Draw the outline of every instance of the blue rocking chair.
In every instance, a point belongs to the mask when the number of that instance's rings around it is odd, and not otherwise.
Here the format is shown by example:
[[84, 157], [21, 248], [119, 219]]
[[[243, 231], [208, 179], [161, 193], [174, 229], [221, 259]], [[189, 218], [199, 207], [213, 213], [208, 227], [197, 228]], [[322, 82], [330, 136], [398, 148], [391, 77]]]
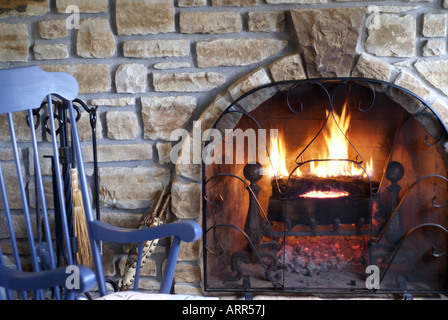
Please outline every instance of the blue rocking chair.
[[[107, 296], [106, 283], [100, 249], [101, 242], [135, 243], [139, 245], [136, 276], [134, 291], [138, 288], [138, 274], [142, 258], [141, 254], [144, 242], [149, 240], [173, 237], [159, 293], [170, 294], [181, 241], [190, 242], [198, 240], [202, 233], [200, 225], [192, 221], [177, 221], [146, 229], [129, 229], [112, 226], [94, 218], [76, 121], [70, 121], [72, 155], [78, 172], [79, 182], [92, 254], [93, 269], [77, 264], [76, 257], [73, 252], [77, 242], [74, 242], [72, 220], [68, 215], [65, 202], [67, 197], [64, 193], [64, 170], [59, 161], [52, 161], [54, 169], [52, 196], [54, 206], [59, 208], [58, 213], [50, 211], [49, 196], [44, 187], [49, 181], [41, 166], [41, 157], [60, 159], [60, 139], [56, 135], [58, 128], [58, 118], [54, 113], [53, 98], [66, 102], [68, 119], [76, 119], [76, 111], [71, 103], [78, 96], [78, 84], [74, 77], [66, 73], [57, 72], [53, 73], [46, 72], [36, 66], [0, 70], [0, 131], [3, 136], [9, 135], [10, 141], [0, 143], [0, 173], [0, 299], [76, 299], [80, 294], [89, 290], [97, 283], [100, 296]], [[39, 122], [39, 115], [33, 111], [38, 108], [45, 109], [48, 119], [48, 130], [51, 134], [51, 147], [45, 147], [45, 153], [40, 156], [41, 138], [36, 132]], [[57, 223], [61, 241], [54, 241], [54, 227]], [[34, 178], [26, 180], [25, 171], [34, 168]], [[63, 257], [59, 258], [57, 246], [62, 247]], [[32, 217], [36, 211], [36, 218]]]

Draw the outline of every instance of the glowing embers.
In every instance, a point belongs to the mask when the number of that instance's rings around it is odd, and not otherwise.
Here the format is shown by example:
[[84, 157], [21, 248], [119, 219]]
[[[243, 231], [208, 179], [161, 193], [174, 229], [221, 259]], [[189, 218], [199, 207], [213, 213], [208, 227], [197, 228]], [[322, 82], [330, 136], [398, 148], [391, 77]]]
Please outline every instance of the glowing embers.
[[286, 237], [284, 241], [279, 244], [279, 249], [277, 253], [277, 261], [278, 265], [291, 272], [298, 273], [310, 276], [316, 273], [328, 271], [333, 269], [337, 270], [347, 268], [348, 265], [355, 266], [361, 266], [365, 265], [368, 246], [365, 236], [360, 236], [339, 235], [335, 236], [314, 236]]
[[329, 198], [335, 198], [346, 197], [350, 194], [346, 191], [325, 191], [317, 190], [313, 190], [306, 193], [299, 196], [299, 197], [306, 198], [322, 198], [320, 199]]

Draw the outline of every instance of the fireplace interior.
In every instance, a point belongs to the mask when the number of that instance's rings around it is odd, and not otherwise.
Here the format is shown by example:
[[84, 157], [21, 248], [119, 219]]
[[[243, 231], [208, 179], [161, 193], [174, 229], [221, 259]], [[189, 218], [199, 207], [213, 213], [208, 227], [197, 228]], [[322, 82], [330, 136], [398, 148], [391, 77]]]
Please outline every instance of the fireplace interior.
[[253, 90], [231, 104], [213, 126], [222, 134], [221, 142], [214, 141], [213, 162], [203, 165], [204, 290], [216, 293], [304, 293], [381, 294], [385, 293], [416, 294], [446, 293], [448, 268], [446, 254], [448, 235], [447, 153], [444, 147], [447, 139], [446, 129], [435, 113], [418, 97], [403, 89], [383, 82], [363, 79], [323, 79], [277, 83]]

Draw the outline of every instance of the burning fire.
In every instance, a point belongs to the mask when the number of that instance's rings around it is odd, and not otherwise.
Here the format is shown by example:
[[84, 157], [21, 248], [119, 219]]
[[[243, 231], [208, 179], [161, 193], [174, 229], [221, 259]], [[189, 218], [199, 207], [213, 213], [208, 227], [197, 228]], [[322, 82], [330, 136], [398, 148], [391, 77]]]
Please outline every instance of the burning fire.
[[[334, 118], [331, 116], [329, 117], [324, 131], [322, 132], [327, 149], [318, 155], [318, 159], [325, 159], [340, 160], [349, 159], [349, 143], [346, 138], [350, 123], [350, 114], [347, 113], [347, 104], [345, 104], [340, 115], [334, 114]], [[310, 162], [310, 175], [323, 178], [341, 176], [368, 177], [363, 169], [354, 163], [347, 161], [319, 161], [317, 162]], [[274, 177], [281, 178], [289, 175], [286, 165], [286, 153], [284, 145], [283, 137], [279, 134], [278, 138], [271, 136], [270, 150], [271, 164], [270, 174]], [[366, 165], [365, 170], [370, 177], [373, 172], [372, 158], [371, 158]], [[298, 176], [302, 174], [298, 168], [293, 173]], [[327, 118], [329, 113], [327, 110]]]
[[288, 171], [286, 167], [286, 149], [284, 143], [283, 135], [280, 132], [279, 135], [271, 135], [270, 140], [270, 153], [271, 163], [270, 172], [271, 176], [280, 177], [287, 176], [289, 175]]
[[300, 197], [305, 198], [334, 198], [345, 197], [349, 195], [350, 194], [346, 191], [333, 190], [329, 191], [313, 190], [301, 195], [300, 196]]

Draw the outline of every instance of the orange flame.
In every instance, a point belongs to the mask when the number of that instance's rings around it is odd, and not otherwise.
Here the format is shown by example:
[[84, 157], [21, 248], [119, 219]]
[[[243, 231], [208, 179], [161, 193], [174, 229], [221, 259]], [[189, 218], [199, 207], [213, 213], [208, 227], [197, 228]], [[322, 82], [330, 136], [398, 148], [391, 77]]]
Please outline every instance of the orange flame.
[[270, 155], [271, 163], [270, 172], [271, 176], [279, 178], [289, 175], [288, 171], [286, 167], [286, 149], [285, 149], [283, 136], [280, 132], [279, 135], [271, 134], [270, 141]]
[[[324, 140], [328, 150], [318, 157], [321, 159], [331, 159], [335, 160], [340, 159], [349, 159], [349, 143], [346, 138], [348, 130], [350, 126], [350, 115], [346, 113], [346, 109], [347, 104], [345, 104], [340, 115], [334, 113], [334, 119], [331, 115], [328, 119], [326, 127], [327, 130], [323, 132]], [[320, 177], [351, 176], [356, 176], [367, 177], [367, 176], [363, 169], [354, 163], [346, 161], [323, 161], [315, 163], [316, 162], [310, 162], [310, 169], [313, 175]], [[373, 171], [372, 158], [366, 165], [366, 171], [369, 176]], [[328, 117], [330, 111], [327, 111], [326, 116]]]
[[[324, 141], [327, 148], [322, 153], [318, 155], [318, 159], [325, 159], [340, 160], [349, 159], [349, 143], [346, 138], [348, 130], [350, 126], [350, 116], [347, 112], [347, 104], [345, 104], [340, 115], [334, 114], [334, 118], [330, 115], [323, 133]], [[365, 171], [355, 163], [347, 161], [328, 161], [310, 162], [310, 175], [324, 178], [327, 177], [345, 176], [364, 177], [371, 176], [373, 172], [373, 168], [372, 159], [370, 159], [365, 166]], [[270, 176], [281, 177], [289, 175], [286, 165], [286, 151], [284, 145], [283, 137], [280, 134], [279, 137], [271, 136], [270, 150], [271, 164]], [[298, 169], [293, 173], [297, 176], [302, 174]], [[327, 118], [329, 113], [327, 110]]]

